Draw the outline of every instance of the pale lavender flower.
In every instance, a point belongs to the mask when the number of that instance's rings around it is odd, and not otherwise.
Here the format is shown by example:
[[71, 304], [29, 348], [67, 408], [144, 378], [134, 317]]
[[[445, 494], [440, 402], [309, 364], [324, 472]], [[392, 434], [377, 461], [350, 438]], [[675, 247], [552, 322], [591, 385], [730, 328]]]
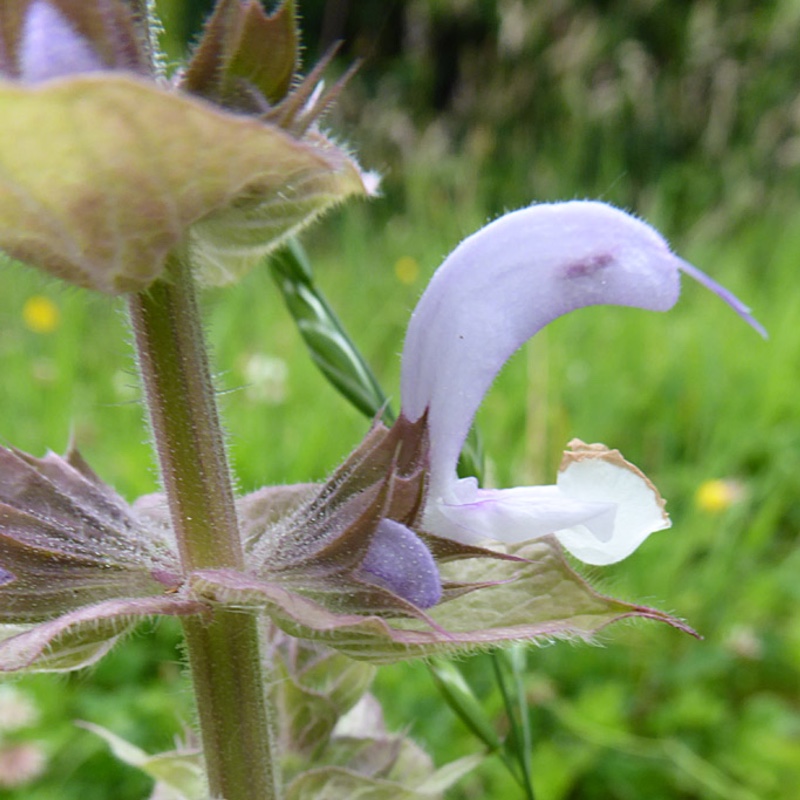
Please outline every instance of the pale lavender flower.
[[[628, 617], [655, 618], [689, 631], [681, 622], [655, 610], [598, 595], [564, 560], [562, 547], [587, 564], [608, 564], [627, 557], [653, 532], [670, 526], [656, 488], [615, 450], [573, 441], [553, 486], [482, 489], [474, 478], [458, 479], [455, 466], [475, 412], [498, 371], [518, 347], [554, 318], [586, 305], [607, 304], [666, 311], [678, 300], [680, 272], [686, 272], [717, 293], [762, 334], [763, 330], [736, 298], [672, 253], [663, 238], [647, 224], [600, 202], [537, 205], [502, 217], [461, 243], [438, 270], [412, 316], [402, 357], [401, 414], [390, 430], [377, 420], [365, 438], [325, 484], [264, 488], [240, 499], [238, 507], [247, 565], [243, 571], [207, 568], [185, 574], [179, 563], [162, 497], [143, 498], [131, 508], [97, 478], [77, 453], [40, 459], [0, 448], [0, 624], [0, 670], [74, 668], [94, 662], [136, 620], [151, 614], [206, 615], [219, 605], [262, 610], [288, 634], [320, 641], [352, 657], [381, 662], [557, 636], [587, 638], [612, 621]], [[477, 547], [485, 539], [503, 542], [506, 547]]]
[[621, 305], [665, 312], [678, 301], [680, 272], [685, 272], [718, 294], [763, 335], [763, 329], [736, 298], [702, 273], [673, 254], [664, 239], [650, 226], [605, 203], [575, 202], [536, 205], [503, 216], [462, 242], [437, 271], [415, 310], [408, 329], [402, 360], [402, 415], [412, 423], [426, 415], [430, 440], [430, 483], [422, 524], [427, 531], [465, 543], [494, 539], [509, 543], [528, 540], [552, 533], [575, 557], [594, 565], [619, 561], [635, 550], [650, 533], [670, 526], [661, 498], [645, 476], [613, 451], [581, 445], [564, 459], [556, 485], [493, 490], [479, 488], [475, 478], [457, 479], [456, 468], [459, 454], [479, 404], [504, 363], [528, 339], [552, 320], [573, 310], [590, 305]]
[[29, 7], [24, 23], [19, 46], [19, 76], [22, 81], [33, 83], [77, 73], [95, 72], [107, 68], [89, 41], [79, 33], [57, 8], [44, 0], [34, 0]]

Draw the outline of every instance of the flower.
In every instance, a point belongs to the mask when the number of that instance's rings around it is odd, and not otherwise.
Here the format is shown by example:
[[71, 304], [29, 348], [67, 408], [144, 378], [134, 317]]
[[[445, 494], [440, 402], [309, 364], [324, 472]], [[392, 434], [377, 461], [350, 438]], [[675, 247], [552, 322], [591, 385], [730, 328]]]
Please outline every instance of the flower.
[[36, 724], [39, 717], [39, 711], [29, 695], [12, 684], [1, 684], [0, 689], [0, 734], [11, 732]]
[[733, 478], [725, 478], [721, 479], [714, 479], [705, 481], [699, 485], [695, 494], [695, 505], [701, 510], [710, 514], [719, 514], [727, 510], [746, 496], [746, 487], [742, 482]]
[[46, 753], [38, 744], [25, 742], [6, 746], [0, 748], [0, 787], [11, 789], [20, 787], [38, 778], [44, 771], [47, 761]]
[[583, 306], [606, 303], [666, 311], [677, 301], [681, 271], [711, 288], [762, 334], [763, 330], [737, 299], [671, 252], [663, 238], [647, 224], [601, 202], [574, 202], [533, 206], [502, 217], [461, 243], [435, 274], [410, 320], [402, 357], [401, 412], [391, 429], [377, 420], [362, 442], [326, 483], [263, 488], [237, 501], [247, 568], [181, 570], [163, 496], [147, 496], [129, 507], [87, 467], [77, 453], [40, 459], [0, 448], [0, 623], [16, 627], [0, 632], [0, 669], [67, 669], [89, 663], [104, 653], [132, 620], [151, 614], [212, 614], [217, 606], [266, 612], [285, 633], [325, 644], [352, 657], [379, 663], [513, 642], [558, 637], [589, 638], [608, 623], [630, 616], [657, 619], [691, 632], [684, 624], [658, 611], [597, 594], [567, 563], [561, 547], [589, 564], [613, 563], [632, 553], [651, 532], [669, 526], [660, 496], [644, 475], [613, 450], [573, 440], [554, 486], [484, 489], [472, 478], [458, 478], [455, 465], [475, 412], [501, 366], [523, 342], [556, 317]]
[[408, 255], [404, 255], [397, 259], [394, 265], [394, 272], [396, 277], [399, 282], [405, 285], [411, 285], [415, 283], [419, 276], [420, 268], [418, 261], [412, 256]]
[[144, 290], [163, 273], [169, 255], [189, 252], [195, 272], [204, 283], [217, 285], [235, 281], [287, 237], [348, 196], [373, 192], [376, 183], [342, 147], [323, 134], [317, 123], [343, 84], [318, 92], [325, 59], [303, 80], [296, 79], [299, 47], [293, 3], [287, 1], [269, 16], [257, 0], [219, 0], [185, 69], [168, 79], [153, 48], [157, 25], [122, 0], [89, 0], [81, 3], [52, 0], [22, 0], [0, 6], [0, 101], [4, 122], [0, 134], [0, 250], [74, 284], [112, 294]]
[[[22, 21], [18, 47], [17, 76], [22, 82], [35, 83], [71, 74], [100, 71], [108, 68], [92, 45], [55, 6], [44, 0], [34, 0], [29, 4], [27, 12]], [[130, 40], [133, 44], [136, 40], [131, 36]]]
[[621, 305], [665, 312], [678, 300], [680, 272], [686, 273], [717, 293], [761, 333], [765, 332], [738, 300], [690, 264], [673, 254], [664, 240], [651, 226], [605, 203], [575, 202], [536, 205], [505, 215], [462, 242], [437, 271], [412, 315], [403, 351], [401, 394], [403, 417], [412, 423], [425, 417], [430, 441], [430, 478], [422, 526], [432, 533], [466, 543], [492, 539], [509, 543], [529, 540], [551, 533], [576, 557], [590, 564], [607, 564], [626, 558], [652, 532], [669, 526], [662, 499], [642, 473], [622, 459], [618, 452], [577, 443], [562, 463], [556, 485], [495, 490], [479, 488], [474, 478], [458, 479], [455, 466], [478, 406], [503, 364], [523, 343], [556, 317], [588, 305]]
[[23, 306], [22, 313], [24, 322], [28, 329], [36, 333], [50, 333], [56, 330], [60, 322], [60, 312], [58, 307], [50, 298], [40, 295], [33, 295], [26, 300]]

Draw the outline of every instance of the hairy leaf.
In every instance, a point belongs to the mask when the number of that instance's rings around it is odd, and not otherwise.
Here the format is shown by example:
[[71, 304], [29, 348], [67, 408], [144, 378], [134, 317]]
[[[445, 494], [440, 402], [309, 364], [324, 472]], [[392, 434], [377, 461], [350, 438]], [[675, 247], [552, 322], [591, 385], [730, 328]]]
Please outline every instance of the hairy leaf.
[[58, 672], [74, 670], [93, 664], [107, 653], [119, 639], [144, 618], [160, 614], [181, 616], [206, 612], [208, 607], [196, 601], [181, 599], [173, 595], [164, 595], [144, 598], [116, 599], [81, 608], [26, 630], [14, 625], [8, 632], [12, 634], [0, 640], [0, 672], [27, 670], [41, 672]]
[[514, 555], [527, 559], [526, 563], [489, 559], [465, 559], [443, 566], [446, 579], [466, 582], [491, 581], [495, 584], [460, 595], [429, 610], [427, 618], [386, 619], [367, 614], [333, 613], [318, 603], [282, 585], [233, 571], [203, 570], [190, 577], [194, 596], [225, 604], [266, 609], [276, 623], [290, 635], [321, 642], [353, 658], [382, 663], [446, 653], [467, 652], [515, 641], [543, 642], [558, 638], [590, 640], [599, 630], [619, 619], [641, 617], [655, 619], [692, 633], [683, 623], [657, 610], [618, 601], [595, 592], [566, 562], [557, 543], [549, 537], [512, 549]]
[[206, 783], [201, 754], [198, 750], [173, 751], [151, 755], [106, 729], [100, 726], [85, 722], [80, 722], [82, 727], [102, 738], [109, 746], [115, 756], [121, 761], [140, 770], [154, 779], [160, 792], [159, 797], [174, 800], [205, 800], [207, 796]]
[[217, 109], [205, 102], [120, 73], [96, 73], [29, 87], [0, 81], [0, 247], [11, 255], [75, 284], [114, 294], [144, 289], [161, 274], [167, 252], [188, 241], [202, 281], [217, 284], [234, 280], [292, 232], [349, 195], [367, 192], [359, 168], [342, 150], [316, 132], [300, 139], [270, 124]]

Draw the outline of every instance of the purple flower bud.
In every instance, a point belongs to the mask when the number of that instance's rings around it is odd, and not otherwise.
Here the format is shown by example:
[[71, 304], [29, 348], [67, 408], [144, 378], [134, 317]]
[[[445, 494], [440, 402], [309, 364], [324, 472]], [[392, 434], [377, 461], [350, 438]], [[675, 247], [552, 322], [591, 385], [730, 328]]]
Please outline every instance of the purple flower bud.
[[369, 579], [386, 588], [420, 608], [429, 608], [438, 603], [442, 595], [441, 581], [435, 561], [427, 548], [414, 532], [404, 525], [391, 519], [382, 519], [379, 523], [361, 567], [362, 572], [367, 573]]

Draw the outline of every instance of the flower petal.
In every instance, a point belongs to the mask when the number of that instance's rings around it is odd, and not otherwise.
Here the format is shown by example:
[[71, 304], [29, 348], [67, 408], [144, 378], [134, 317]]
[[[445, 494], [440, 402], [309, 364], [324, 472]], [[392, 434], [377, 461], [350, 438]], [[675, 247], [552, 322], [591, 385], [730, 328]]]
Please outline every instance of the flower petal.
[[602, 501], [614, 503], [613, 525], [607, 537], [599, 537], [590, 519], [567, 530], [560, 530], [555, 534], [560, 543], [575, 556], [586, 563], [597, 565], [610, 564], [626, 558], [653, 532], [669, 528], [672, 524], [664, 509], [665, 503], [655, 487], [640, 470], [624, 460], [618, 450], [609, 450], [602, 445], [586, 445], [578, 440], [570, 442], [573, 451], [565, 453], [557, 480], [558, 488], [576, 502], [587, 503]]
[[476, 480], [467, 478], [460, 480], [453, 486], [454, 492], [446, 498], [440, 498], [427, 508], [424, 523], [426, 527], [436, 531], [438, 535], [469, 544], [491, 539], [512, 543], [527, 541], [578, 525], [586, 525], [598, 541], [610, 540], [616, 506], [613, 502], [579, 501], [567, 495], [556, 486], [517, 487], [510, 489], [490, 490], [478, 488]]
[[439, 535], [467, 543], [474, 543], [489, 538], [511, 544], [539, 538], [552, 533], [570, 553], [586, 563], [598, 565], [613, 563], [630, 555], [650, 533], [670, 527], [671, 523], [664, 509], [664, 502], [656, 489], [641, 471], [624, 459], [618, 451], [574, 440], [569, 444], [573, 451], [565, 453], [555, 486], [520, 487], [498, 490], [479, 489], [475, 478], [462, 479], [452, 484], [448, 496], [433, 501], [426, 510], [424, 524]]
[[504, 216], [462, 242], [437, 271], [412, 316], [404, 346], [401, 393], [404, 416], [415, 422], [428, 408], [431, 438], [431, 490], [434, 495], [452, 481], [458, 456], [479, 404], [503, 364], [529, 338], [555, 318], [584, 305], [611, 304], [663, 311], [671, 308], [678, 299], [680, 262], [671, 252], [666, 242], [653, 228], [615, 208], [595, 201], [536, 205]]
[[43, 0], [35, 0], [30, 6], [24, 23], [19, 55], [20, 80], [33, 83], [76, 73], [92, 72], [105, 69], [105, 65], [87, 39], [78, 33], [58, 9]]
[[572, 202], [536, 205], [505, 215], [463, 241], [437, 271], [416, 308], [408, 328], [403, 355], [401, 393], [404, 416], [413, 423], [428, 410], [431, 442], [431, 497], [441, 496], [454, 478], [457, 459], [477, 408], [501, 367], [520, 345], [555, 318], [583, 306], [610, 304], [662, 311], [672, 308], [679, 296], [679, 272], [685, 272], [719, 295], [762, 334], [763, 330], [740, 301], [698, 270], [674, 255], [658, 232], [644, 222], [601, 202]]

